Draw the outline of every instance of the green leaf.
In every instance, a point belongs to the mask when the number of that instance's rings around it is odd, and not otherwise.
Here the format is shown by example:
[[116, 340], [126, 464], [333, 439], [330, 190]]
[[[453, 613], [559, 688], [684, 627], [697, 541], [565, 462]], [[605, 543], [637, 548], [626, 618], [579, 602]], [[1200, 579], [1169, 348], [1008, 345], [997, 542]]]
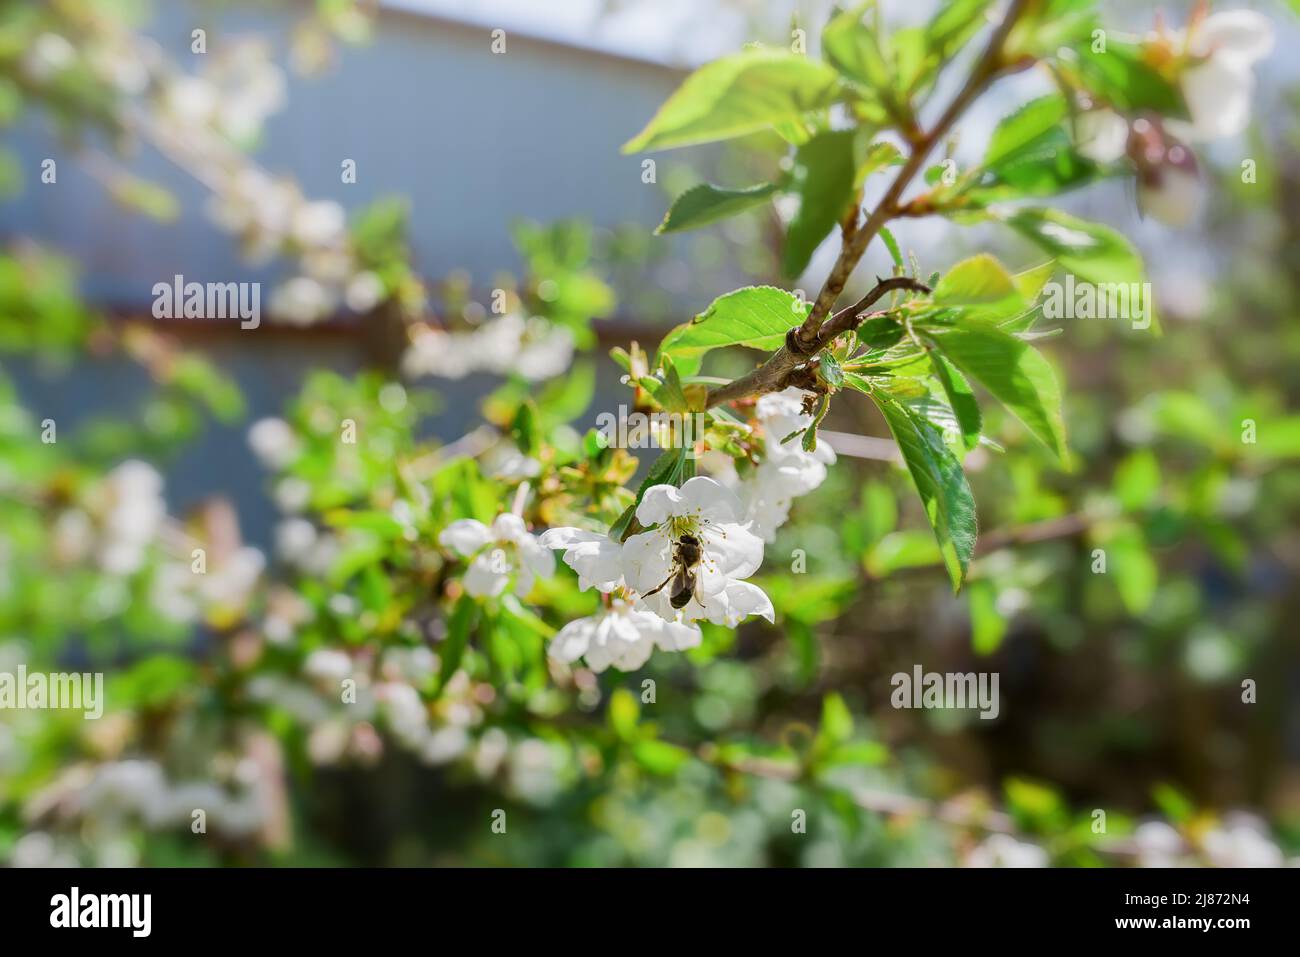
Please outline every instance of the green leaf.
[[444, 688], [459, 666], [468, 643], [470, 633], [478, 617], [479, 607], [473, 598], [467, 594], [462, 594], [457, 601], [448, 619], [446, 636], [438, 648], [440, 664], [437, 687], [439, 692]]
[[867, 148], [864, 156], [859, 162], [854, 184], [855, 188], [861, 185], [869, 175], [885, 168], [903, 165], [906, 161], [899, 150], [894, 144], [887, 141], [873, 143]]
[[624, 687], [614, 691], [610, 697], [607, 715], [610, 726], [620, 740], [627, 742], [637, 740], [640, 736], [639, 720], [640, 708], [635, 695]]
[[1043, 208], [1028, 208], [1015, 211], [1005, 222], [1036, 243], [1055, 258], [1063, 268], [1088, 281], [1101, 282], [1114, 281], [1118, 282], [1141, 281], [1144, 275], [1141, 259], [1130, 243], [1120, 234], [1108, 227], [1085, 221], [1059, 211]]
[[[1077, 279], [1099, 284], [1110, 283], [1146, 283], [1145, 268], [1140, 256], [1130, 242], [1118, 232], [1105, 226], [1089, 222], [1052, 209], [1034, 207], [1017, 210], [1006, 218], [1007, 224], [1037, 244], [1057, 261], [1062, 269], [1074, 273]], [[1151, 297], [1146, 297], [1152, 330], [1158, 333], [1159, 327]]]
[[972, 37], [985, 24], [985, 12], [991, 0], [945, 0], [926, 26], [925, 31], [928, 49], [942, 62], [946, 61]]
[[1092, 42], [1092, 31], [1099, 25], [1094, 0], [1039, 0], [1027, 6], [1026, 13], [1018, 21], [1009, 36], [1005, 48], [1008, 63], [1022, 57], [1047, 58], [1057, 56], [1063, 47], [1073, 52]]
[[908, 529], [887, 533], [868, 550], [863, 563], [869, 574], [876, 578], [886, 578], [900, 570], [911, 568], [926, 567], [943, 563], [943, 554], [933, 534]]
[[1028, 102], [1001, 121], [992, 136], [982, 163], [987, 168], [995, 168], [1000, 164], [1019, 155], [1050, 131], [1058, 127], [1067, 114], [1068, 108], [1064, 97], [1057, 92]]
[[538, 454], [542, 439], [538, 422], [539, 414], [535, 403], [530, 400], [524, 400], [520, 405], [512, 423], [510, 429], [511, 436], [521, 453], [527, 456], [534, 456]]
[[1150, 449], [1140, 449], [1133, 452], [1116, 467], [1113, 486], [1117, 499], [1126, 511], [1138, 511], [1151, 507], [1155, 502], [1160, 490], [1161, 478], [1159, 465], [1155, 455]]
[[832, 18], [823, 31], [821, 40], [823, 57], [845, 76], [875, 91], [882, 92], [890, 86], [890, 70], [876, 32], [863, 22], [863, 15], [875, 5], [874, 0], [870, 0], [853, 9], [845, 11]]
[[1057, 125], [1013, 155], [1005, 158], [993, 169], [982, 173], [978, 183], [961, 194], [961, 206], [967, 210], [997, 203], [1021, 199], [1054, 196], [1082, 186], [1099, 178], [1107, 172], [1107, 168], [1081, 155], [1064, 127]]
[[841, 695], [835, 692], [829, 692], [823, 699], [822, 717], [819, 732], [819, 739], [829, 745], [842, 744], [851, 738], [853, 731], [853, 719]]
[[829, 386], [835, 389], [841, 388], [844, 383], [843, 371], [839, 362], [829, 351], [823, 351], [818, 356], [820, 378]]
[[1022, 829], [1033, 832], [1054, 833], [1062, 830], [1068, 820], [1068, 812], [1060, 795], [1049, 786], [1020, 778], [1009, 778], [1004, 783], [1008, 808]]
[[962, 443], [967, 450], [971, 450], [979, 443], [982, 421], [980, 410], [968, 382], [946, 357], [935, 352], [931, 352], [930, 357], [939, 380], [955, 417], [956, 423], [961, 432]]
[[[661, 360], [662, 372], [662, 379], [657, 388], [652, 390], [655, 397], [667, 412], [684, 413], [689, 411], [690, 404], [685, 394], [675, 363], [670, 355], [663, 355]], [[645, 383], [647, 379], [640, 380]]]
[[687, 448], [665, 450], [652, 465], [646, 477], [639, 487], [635, 499], [611, 526], [609, 533], [610, 538], [620, 541], [631, 535], [634, 526], [636, 509], [648, 488], [660, 484], [673, 484], [680, 485], [680, 479], [685, 467]]
[[1012, 276], [996, 258], [988, 254], [980, 254], [955, 264], [942, 278], [933, 292], [933, 299], [936, 305], [949, 306], [963, 306], [1001, 303], [1012, 298], [1019, 300], [1019, 295]]
[[854, 197], [855, 173], [855, 130], [823, 132], [796, 150], [792, 190], [799, 198], [799, 208], [789, 225], [783, 255], [783, 273], [793, 279], [803, 272], [816, 248], [831, 230], [842, 220]]
[[907, 406], [888, 394], [875, 390], [872, 397], [881, 410], [897, 443], [923, 503], [946, 567], [955, 589], [959, 588], [966, 575], [976, 542], [976, 521], [974, 500], [960, 463], [945, 444], [939, 431]]
[[1151, 793], [1153, 801], [1168, 818], [1176, 824], [1182, 824], [1188, 822], [1196, 812], [1195, 804], [1176, 787], [1164, 782], [1153, 785]]
[[817, 405], [814, 411], [812, 421], [804, 430], [801, 442], [802, 449], [806, 452], [815, 452], [817, 447], [817, 431], [829, 408], [829, 396], [822, 394], [818, 399]]
[[1148, 609], [1154, 599], [1159, 577], [1158, 565], [1151, 554], [1150, 547], [1139, 529], [1125, 522], [1102, 536], [1101, 543], [1107, 555], [1106, 573], [1114, 582], [1125, 609], [1132, 615], [1141, 615]]
[[1064, 463], [1068, 461], [1060, 393], [1053, 371], [1045, 358], [1028, 343], [995, 327], [973, 323], [949, 328], [931, 327], [927, 332], [946, 357], [967, 374], [978, 381], [1003, 404]]
[[839, 94], [840, 82], [835, 72], [824, 63], [785, 51], [753, 50], [715, 60], [692, 73], [661, 107], [645, 128], [622, 147], [624, 153], [684, 146], [738, 137], [798, 118], [803, 114], [829, 106]]
[[836, 747], [828, 754], [823, 763], [826, 768], [857, 766], [861, 767], [872, 767], [884, 764], [889, 759], [889, 750], [884, 744], [872, 741], [848, 742]]
[[897, 241], [890, 230], [886, 227], [882, 226], [879, 233], [880, 237], [885, 244], [895, 265], [900, 272], [905, 271], [905, 264]]
[[974, 581], [968, 590], [968, 599], [971, 622], [973, 651], [980, 655], [992, 654], [1001, 644], [1007, 629], [1007, 621], [998, 610], [996, 606], [997, 594], [991, 583], [987, 581]]
[[1079, 57], [1077, 68], [1081, 84], [1103, 102], [1124, 113], [1151, 111], [1167, 116], [1183, 119], [1188, 117], [1187, 104], [1177, 84], [1168, 79], [1146, 62], [1141, 46], [1108, 37], [1105, 50], [1094, 52], [1090, 44], [1081, 45], [1076, 51]]
[[689, 752], [678, 746], [666, 742], [654, 740], [642, 740], [633, 745], [632, 753], [635, 759], [645, 770], [658, 775], [667, 776], [676, 773], [686, 762], [690, 756]]
[[682, 367], [684, 359], [698, 358], [712, 349], [729, 346], [744, 346], [772, 352], [783, 345], [787, 331], [802, 322], [811, 308], [810, 304], [782, 289], [767, 286], [742, 288], [718, 298], [703, 312], [688, 323], [676, 327], [666, 335], [660, 346], [659, 356], [671, 355]]
[[703, 183], [686, 191], [675, 200], [657, 229], [656, 234], [676, 232], [698, 228], [730, 217], [767, 202], [777, 191], [777, 184], [769, 183], [742, 189], [727, 189]]
[[903, 338], [905, 331], [902, 325], [890, 316], [882, 315], [865, 320], [858, 328], [858, 341], [867, 348], [869, 353], [886, 350], [896, 344]]
[[1028, 305], [1037, 300], [1046, 284], [1051, 278], [1056, 268], [1055, 260], [1049, 260], [1039, 265], [1023, 271], [1014, 275], [1013, 280], [1017, 290]]

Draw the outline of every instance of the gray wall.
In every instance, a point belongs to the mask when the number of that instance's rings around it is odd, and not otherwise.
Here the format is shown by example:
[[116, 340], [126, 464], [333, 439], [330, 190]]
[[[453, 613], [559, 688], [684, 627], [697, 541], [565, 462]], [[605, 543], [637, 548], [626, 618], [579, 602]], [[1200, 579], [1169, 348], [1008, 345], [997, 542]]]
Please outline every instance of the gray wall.
[[[664, 67], [509, 34], [507, 54], [492, 55], [485, 28], [389, 10], [380, 15], [372, 42], [361, 47], [338, 44], [336, 64], [321, 77], [289, 77], [288, 107], [268, 119], [256, 159], [270, 171], [292, 173], [310, 197], [335, 199], [352, 211], [384, 195], [401, 194], [411, 199], [413, 245], [420, 272], [432, 278], [463, 267], [485, 285], [498, 270], [517, 266], [507, 227], [519, 217], [546, 221], [578, 215], [604, 227], [635, 221], [653, 227], [666, 208], [662, 191], [640, 181], [640, 157], [619, 155], [618, 147], [644, 123], [680, 79]], [[0, 233], [29, 235], [62, 248], [81, 263], [87, 297], [128, 307], [150, 302], [152, 283], [176, 274], [266, 282], [279, 274], [276, 267], [252, 268], [240, 260], [230, 238], [208, 223], [202, 211], [205, 191], [149, 148], [128, 165], [174, 190], [184, 209], [182, 221], [168, 225], [126, 216], [37, 119], [23, 123], [14, 141], [28, 184], [21, 196], [0, 204]], [[146, 29], [181, 65], [191, 64], [190, 31], [197, 25], [208, 26], [210, 51], [224, 34], [255, 31], [270, 35], [284, 54], [289, 27], [303, 11], [301, 4], [265, 11], [233, 10], [196, 17], [188, 4], [158, 3], [158, 18]], [[47, 156], [60, 160], [57, 186], [39, 183], [40, 161]], [[347, 157], [357, 161], [357, 183], [340, 183], [340, 163]]]
[[[463, 267], [484, 287], [497, 271], [519, 267], [507, 227], [520, 217], [546, 221], [577, 216], [610, 227], [634, 221], [650, 229], [664, 215], [664, 192], [641, 182], [640, 159], [617, 152], [679, 82], [679, 74], [664, 67], [509, 34], [507, 55], [492, 55], [486, 28], [386, 11], [367, 46], [338, 45], [336, 65], [321, 77], [290, 77], [286, 109], [269, 117], [256, 159], [270, 171], [294, 174], [309, 197], [336, 199], [351, 211], [391, 193], [410, 198], [416, 266], [431, 281]], [[0, 240], [29, 236], [69, 255], [78, 264], [84, 298], [98, 306], [147, 311], [153, 284], [176, 273], [204, 281], [271, 281], [285, 273], [282, 264], [254, 268], [243, 262], [230, 238], [210, 224], [202, 210], [208, 193], [157, 153], [144, 149], [124, 161], [134, 172], [168, 186], [182, 203], [181, 220], [167, 225], [124, 213], [37, 116], [28, 116], [9, 139], [24, 168], [25, 190], [0, 204]], [[359, 333], [262, 329], [242, 334], [232, 326], [187, 339], [239, 382], [249, 401], [249, 421], [281, 410], [313, 367], [352, 372], [362, 365]], [[264, 491], [265, 477], [245, 446], [245, 424], [228, 428], [212, 422], [201, 438], [166, 466], [170, 507], [181, 513], [209, 494], [226, 494], [239, 509], [246, 539], [268, 546], [274, 510]], [[64, 432], [93, 416], [113, 414], [133, 419], [152, 386], [143, 371], [129, 361], [82, 358], [69, 370], [4, 363], [37, 419], [52, 416]], [[198, 17], [192, 4], [157, 2], [158, 18], [146, 29], [181, 65], [191, 64], [190, 30], [206, 26], [211, 50], [224, 34], [255, 31], [273, 38], [282, 64], [290, 26], [307, 5], [268, 10], [205, 6]], [[431, 428], [446, 439], [463, 434], [493, 381], [478, 375], [463, 382], [427, 381], [445, 400]], [[57, 185], [39, 183], [40, 161], [49, 155], [59, 160]], [[602, 362], [601, 395], [617, 396], [616, 367]], [[339, 175], [343, 158], [357, 160], [358, 182], [344, 186]], [[689, 245], [677, 242], [678, 259], [688, 259]]]

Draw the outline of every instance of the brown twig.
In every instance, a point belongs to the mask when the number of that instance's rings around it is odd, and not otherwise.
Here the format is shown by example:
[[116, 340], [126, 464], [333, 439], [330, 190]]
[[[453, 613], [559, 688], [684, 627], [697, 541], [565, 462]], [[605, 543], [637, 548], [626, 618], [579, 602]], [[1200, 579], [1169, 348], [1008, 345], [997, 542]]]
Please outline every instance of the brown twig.
[[818, 352], [843, 333], [857, 327], [869, 307], [890, 292], [901, 290], [929, 292], [929, 286], [909, 277], [894, 277], [878, 281], [876, 286], [855, 304], [835, 314], [821, 326], [816, 341], [805, 352], [796, 335], [798, 327], [791, 329], [787, 336], [786, 346], [776, 352], [768, 362], [748, 374], [710, 392], [707, 399], [709, 407], [744, 397], [778, 391], [792, 385], [807, 387], [812, 383], [812, 377], [801, 368]]

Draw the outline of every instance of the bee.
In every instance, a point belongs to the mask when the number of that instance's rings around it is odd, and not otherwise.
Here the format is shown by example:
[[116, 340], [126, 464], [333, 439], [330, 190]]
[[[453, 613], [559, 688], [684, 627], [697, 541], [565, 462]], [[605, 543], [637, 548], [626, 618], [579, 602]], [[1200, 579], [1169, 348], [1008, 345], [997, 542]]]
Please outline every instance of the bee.
[[675, 609], [680, 609], [686, 606], [693, 596], [703, 608], [702, 596], [699, 591], [698, 568], [703, 558], [703, 550], [699, 539], [689, 534], [682, 534], [673, 549], [673, 563], [668, 576], [661, 584], [647, 593], [643, 598], [655, 594], [672, 583], [669, 595], [670, 604]]

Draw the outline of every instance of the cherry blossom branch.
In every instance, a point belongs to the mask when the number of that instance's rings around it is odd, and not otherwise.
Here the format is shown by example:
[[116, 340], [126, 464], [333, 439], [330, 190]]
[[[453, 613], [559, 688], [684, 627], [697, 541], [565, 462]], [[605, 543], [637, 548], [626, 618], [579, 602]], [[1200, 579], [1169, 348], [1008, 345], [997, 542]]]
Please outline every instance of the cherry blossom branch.
[[[785, 343], [758, 370], [708, 393], [707, 407], [748, 396], [779, 390], [793, 383], [791, 374], [835, 338], [834, 334], [828, 337], [823, 323], [870, 243], [890, 220], [900, 213], [899, 201], [904, 191], [924, 164], [929, 154], [974, 100], [1008, 68], [1003, 57], [1003, 46], [1013, 27], [1028, 6], [1028, 0], [1013, 0], [965, 84], [930, 130], [910, 137], [911, 149], [908, 158], [881, 199], [861, 226], [849, 230], [846, 222], [845, 237], [840, 253], [809, 314], [801, 325], [792, 329]], [[842, 313], [837, 313], [826, 325], [835, 322]]]
[[787, 337], [787, 345], [775, 353], [769, 361], [749, 374], [711, 391], [708, 396], [708, 407], [743, 397], [777, 391], [795, 383], [796, 375], [812, 356], [830, 344], [840, 335], [856, 328], [866, 316], [866, 310], [881, 298], [891, 292], [903, 290], [929, 292], [929, 287], [910, 277], [893, 277], [889, 279], [877, 279], [877, 285], [854, 305], [838, 312], [821, 325], [817, 338], [809, 352], [802, 352], [796, 336], [798, 328], [791, 329]]

